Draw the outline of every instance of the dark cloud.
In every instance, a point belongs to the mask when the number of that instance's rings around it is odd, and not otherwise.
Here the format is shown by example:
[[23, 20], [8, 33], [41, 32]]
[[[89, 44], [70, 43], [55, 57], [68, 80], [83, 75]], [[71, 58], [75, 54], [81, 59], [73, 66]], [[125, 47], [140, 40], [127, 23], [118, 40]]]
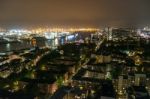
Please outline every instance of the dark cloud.
[[10, 26], [19, 25], [24, 26], [29, 25], [27, 26], [34, 25], [41, 25], [39, 24], [46, 25], [67, 26], [71, 25], [72, 26], [92, 26], [111, 25], [123, 26], [130, 25], [128, 26], [146, 25], [150, 23], [150, 0], [0, 0], [0, 25], [5, 26]]

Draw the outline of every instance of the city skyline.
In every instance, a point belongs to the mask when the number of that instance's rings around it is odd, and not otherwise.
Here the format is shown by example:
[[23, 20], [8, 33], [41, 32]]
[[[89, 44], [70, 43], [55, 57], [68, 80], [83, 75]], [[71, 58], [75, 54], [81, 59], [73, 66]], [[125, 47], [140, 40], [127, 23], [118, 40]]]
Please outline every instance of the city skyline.
[[0, 0], [0, 99], [150, 99], [150, 12], [150, 0], [60, 0]]

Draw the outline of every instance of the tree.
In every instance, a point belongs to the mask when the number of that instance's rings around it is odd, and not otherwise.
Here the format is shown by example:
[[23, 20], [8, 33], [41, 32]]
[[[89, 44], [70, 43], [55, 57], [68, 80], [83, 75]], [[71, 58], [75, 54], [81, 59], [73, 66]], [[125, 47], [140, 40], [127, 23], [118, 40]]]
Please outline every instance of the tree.
[[59, 77], [57, 80], [57, 84], [59, 88], [60, 87], [63, 85], [63, 77]]

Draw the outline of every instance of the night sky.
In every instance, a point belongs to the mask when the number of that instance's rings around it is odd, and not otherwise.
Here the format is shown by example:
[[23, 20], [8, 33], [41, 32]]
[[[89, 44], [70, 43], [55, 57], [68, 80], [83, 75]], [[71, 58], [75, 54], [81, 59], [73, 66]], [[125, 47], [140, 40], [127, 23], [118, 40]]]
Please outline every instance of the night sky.
[[68, 26], [81, 27], [88, 27], [111, 26], [138, 26], [149, 25], [150, 23], [150, 0], [0, 0], [0, 26], [6, 27], [23, 26], [60, 26], [64, 27]]

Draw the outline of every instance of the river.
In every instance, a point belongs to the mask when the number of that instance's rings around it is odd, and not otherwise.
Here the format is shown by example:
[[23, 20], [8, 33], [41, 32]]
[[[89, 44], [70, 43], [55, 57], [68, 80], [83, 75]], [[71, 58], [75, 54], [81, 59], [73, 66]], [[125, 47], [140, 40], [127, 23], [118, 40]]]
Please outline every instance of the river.
[[[31, 41], [23, 40], [21, 42], [11, 43], [4, 44], [0, 44], [0, 52], [5, 52], [14, 50], [18, 50], [22, 49], [29, 48], [33, 47]], [[60, 40], [47, 40], [43, 41], [41, 40], [37, 40], [36, 43], [37, 46], [42, 47], [46, 46], [51, 47], [57, 45], [65, 43], [64, 42], [64, 40], [62, 39]]]

